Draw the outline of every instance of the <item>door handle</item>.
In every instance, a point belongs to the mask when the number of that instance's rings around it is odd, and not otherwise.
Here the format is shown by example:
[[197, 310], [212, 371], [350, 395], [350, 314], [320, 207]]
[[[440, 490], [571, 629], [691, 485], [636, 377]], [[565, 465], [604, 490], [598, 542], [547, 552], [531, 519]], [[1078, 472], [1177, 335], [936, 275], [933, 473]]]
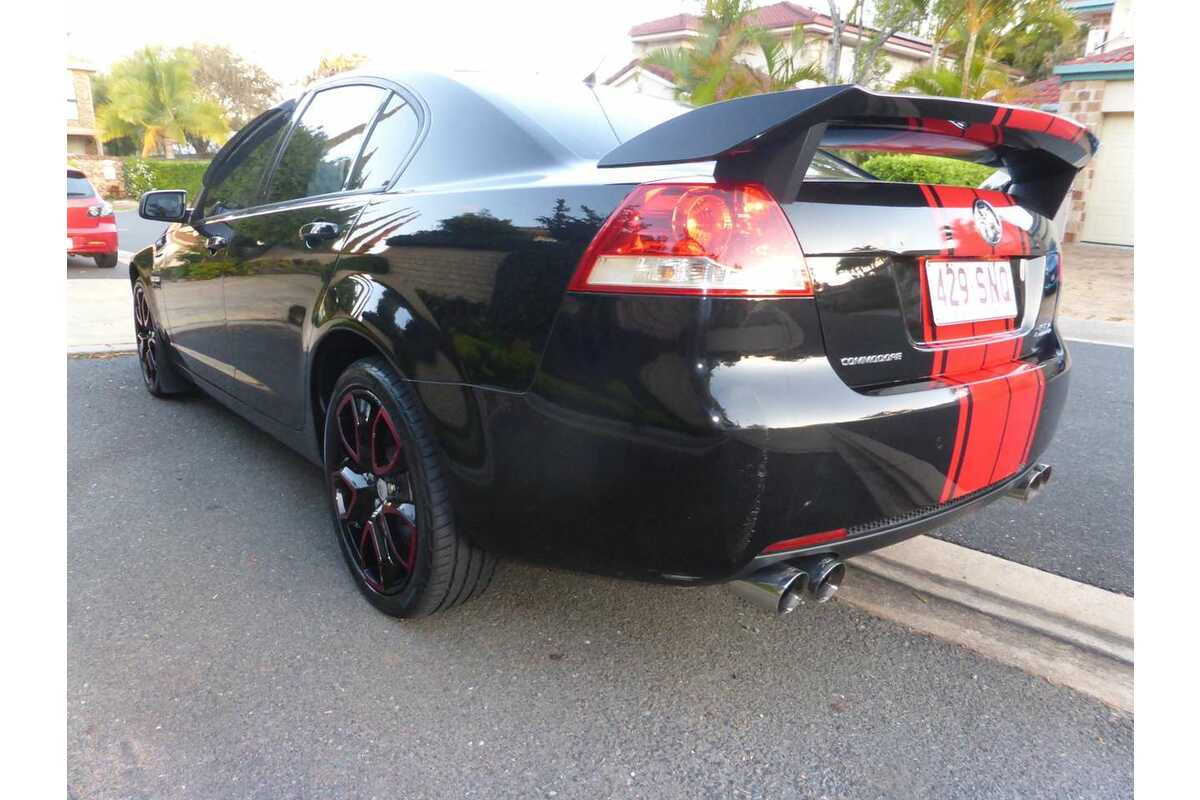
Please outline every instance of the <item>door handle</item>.
[[215, 255], [217, 251], [225, 247], [229, 243], [226, 237], [218, 235], [212, 235], [207, 237], [206, 246], [210, 255]]
[[152, 287], [160, 287], [162, 282], [161, 275], [153, 274], [149, 277], [149, 281]]
[[313, 221], [302, 226], [299, 230], [299, 235], [308, 248], [315, 248], [323, 241], [332, 240], [338, 236], [340, 228], [336, 223], [324, 221]]

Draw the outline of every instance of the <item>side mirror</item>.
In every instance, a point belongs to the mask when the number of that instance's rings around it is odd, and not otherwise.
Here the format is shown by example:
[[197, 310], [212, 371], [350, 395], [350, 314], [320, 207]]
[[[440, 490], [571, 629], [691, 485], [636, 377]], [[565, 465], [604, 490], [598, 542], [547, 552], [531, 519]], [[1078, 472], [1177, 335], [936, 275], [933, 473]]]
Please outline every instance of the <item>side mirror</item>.
[[139, 201], [139, 216], [148, 220], [167, 222], [183, 222], [187, 220], [188, 212], [186, 204], [187, 194], [186, 190], [155, 190], [143, 194]]

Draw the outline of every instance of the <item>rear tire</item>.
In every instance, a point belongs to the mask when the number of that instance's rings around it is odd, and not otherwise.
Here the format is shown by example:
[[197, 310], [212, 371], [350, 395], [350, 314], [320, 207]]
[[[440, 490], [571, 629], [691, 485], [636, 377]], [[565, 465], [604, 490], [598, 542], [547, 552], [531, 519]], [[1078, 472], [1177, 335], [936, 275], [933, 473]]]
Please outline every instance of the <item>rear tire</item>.
[[139, 280], [133, 284], [134, 324], [139, 364], [145, 387], [152, 395], [162, 398], [190, 392], [193, 387], [191, 383], [174, 364], [171, 349], [155, 320], [149, 304], [149, 297], [144, 283]]
[[118, 262], [118, 253], [115, 252], [111, 253], [99, 254], [94, 256], [94, 260], [98, 268], [114, 268]]
[[426, 427], [422, 411], [410, 389], [381, 358], [365, 358], [351, 364], [337, 380], [326, 415], [323, 448], [327, 489], [335, 535], [357, 587], [374, 607], [391, 616], [406, 618], [425, 616], [446, 609], [482, 593], [492, 581], [497, 558], [470, 543], [455, 528], [453, 510], [434, 439]]

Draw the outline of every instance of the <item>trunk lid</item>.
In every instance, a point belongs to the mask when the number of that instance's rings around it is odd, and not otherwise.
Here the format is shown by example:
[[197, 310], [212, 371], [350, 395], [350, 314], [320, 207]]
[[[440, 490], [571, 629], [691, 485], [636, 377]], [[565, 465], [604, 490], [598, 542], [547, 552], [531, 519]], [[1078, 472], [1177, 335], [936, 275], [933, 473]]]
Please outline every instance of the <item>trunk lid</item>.
[[[1029, 337], [1041, 310], [1046, 255], [1053, 246], [1048, 219], [1020, 207], [1004, 193], [958, 187], [876, 182], [811, 181], [804, 184], [796, 200], [783, 206], [802, 246], [815, 286], [815, 295], [826, 349], [833, 366], [849, 386], [865, 388], [929, 378], [951, 378], [1022, 358], [1031, 348]], [[933, 318], [928, 262], [933, 260], [937, 269], [942, 263], [999, 262], [1008, 266], [1016, 312], [1013, 317], [938, 325]], [[995, 245], [985, 240], [974, 220], [976, 204], [985, 202], [1002, 224], [1001, 236]]]

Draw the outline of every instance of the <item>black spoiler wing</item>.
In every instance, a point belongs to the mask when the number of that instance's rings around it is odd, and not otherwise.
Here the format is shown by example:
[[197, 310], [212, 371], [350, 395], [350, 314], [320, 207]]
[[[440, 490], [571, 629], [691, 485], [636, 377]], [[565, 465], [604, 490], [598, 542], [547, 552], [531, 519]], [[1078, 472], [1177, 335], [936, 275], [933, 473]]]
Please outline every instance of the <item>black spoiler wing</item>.
[[876, 93], [851, 84], [754, 95], [704, 106], [671, 119], [628, 140], [600, 159], [599, 167], [611, 167], [715, 161], [718, 180], [756, 180], [781, 199], [795, 197], [812, 158], [828, 128], [863, 127], [920, 130], [965, 138], [985, 146], [995, 155], [988, 163], [1005, 169], [1013, 179], [1009, 192], [1026, 208], [1051, 217], [1058, 211], [1076, 173], [1091, 159], [1100, 143], [1086, 128], [1057, 115], [1026, 108], [951, 98]]

